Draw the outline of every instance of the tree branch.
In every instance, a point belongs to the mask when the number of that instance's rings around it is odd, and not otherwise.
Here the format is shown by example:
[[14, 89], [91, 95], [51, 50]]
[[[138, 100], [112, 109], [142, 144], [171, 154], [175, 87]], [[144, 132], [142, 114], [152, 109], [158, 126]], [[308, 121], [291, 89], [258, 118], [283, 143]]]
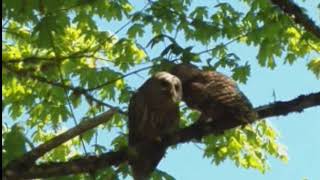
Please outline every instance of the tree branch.
[[17, 75], [17, 77], [21, 78], [25, 78], [28, 77], [34, 80], [57, 87], [71, 90], [78, 94], [82, 94], [83, 95], [88, 99], [95, 102], [100, 105], [105, 106], [112, 109], [117, 109], [119, 113], [124, 114], [126, 114], [126, 112], [125, 112], [120, 109], [115, 107], [96, 98], [89, 93], [88, 90], [81, 87], [75, 87], [63, 84], [63, 83], [53, 81], [49, 80], [46, 78], [41, 76], [35, 75], [27, 71], [19, 70], [14, 69], [14, 68], [7, 64], [3, 62], [2, 63], [3, 67], [4, 67], [9, 71]]
[[[52, 177], [72, 174], [76, 174], [90, 172], [94, 172], [100, 169], [110, 166], [114, 165], [118, 165], [128, 160], [127, 149], [123, 149], [116, 152], [105, 153], [99, 156], [89, 156], [77, 159], [74, 159], [67, 162], [55, 163], [50, 163], [31, 167], [28, 171], [24, 171], [12, 172], [12, 176], [8, 176], [5, 174], [8, 180], [11, 179], [17, 180], [18, 179], [31, 179], [43, 177], [43, 178], [48, 177]], [[6, 170], [5, 173], [9, 173]]]
[[297, 5], [291, 0], [271, 0], [272, 3], [276, 5], [284, 12], [289, 15], [293, 16], [293, 20], [297, 23], [304, 27], [306, 31], [310, 32], [318, 38], [320, 39], [320, 27], [317, 26], [314, 21], [307, 16], [303, 11], [302, 8]]
[[[266, 105], [260, 106], [255, 109], [258, 114], [259, 118], [254, 121], [254, 122], [265, 118], [277, 116], [283, 116], [293, 112], [302, 112], [304, 109], [320, 105], [320, 92], [316, 92], [318, 93], [314, 93], [307, 95], [302, 95], [296, 98], [289, 101], [279, 101]], [[196, 122], [190, 126], [181, 130], [177, 133], [168, 137], [168, 142], [164, 143], [169, 146], [174, 144], [187, 142], [193, 139], [198, 139], [210, 134], [221, 134], [225, 131], [236, 127], [243, 124], [239, 124], [233, 127], [230, 127], [226, 129], [220, 129], [216, 127], [210, 123], [204, 123], [200, 124]]]
[[96, 58], [92, 55], [85, 54], [89, 52], [90, 52], [90, 48], [87, 48], [70, 54], [66, 56], [62, 56], [58, 57], [56, 56], [52, 57], [48, 57], [44, 56], [43, 57], [39, 56], [31, 56], [22, 58], [14, 59], [3, 59], [3, 63], [4, 61], [6, 64], [25, 63], [36, 64], [41, 62], [60, 63], [64, 61], [65, 60], [73, 58]]
[[320, 92], [316, 92], [318, 93], [312, 93], [308, 95], [301, 95], [298, 97], [290, 101], [278, 101], [274, 103], [267, 105], [257, 107], [256, 110], [261, 118], [265, 118], [274, 116], [278, 116], [282, 115], [283, 116], [293, 112], [301, 112], [305, 109], [311, 107], [320, 105]]
[[155, 65], [149, 65], [151, 66], [147, 66], [131, 72], [127, 74], [125, 74], [119, 77], [106, 82], [102, 84], [98, 85], [95, 87], [88, 89], [87, 90], [87, 91], [91, 91], [99, 89], [103, 87], [111, 84], [116, 82], [117, 81], [129, 76], [130, 76], [139, 72], [152, 68]]
[[[37, 165], [33, 165], [28, 171], [23, 171], [16, 167], [16, 169], [7, 167], [3, 170], [3, 174], [8, 178], [14, 179], [21, 178], [41, 178], [73, 174], [91, 172], [106, 167], [114, 165], [115, 166], [128, 161], [129, 154], [127, 147], [115, 152], [112, 151], [98, 156], [91, 156], [83, 157], [66, 162], [58, 163], [48, 163]], [[274, 116], [286, 115], [293, 112], [302, 112], [304, 109], [320, 105], [320, 92], [307, 95], [302, 95], [289, 101], [279, 101], [267, 105], [262, 106], [255, 108], [260, 118], [256, 120]], [[233, 128], [233, 127], [226, 129], [220, 129], [209, 123], [200, 123], [196, 122], [188, 127], [179, 130], [175, 133], [167, 135], [162, 137], [162, 142], [155, 144], [160, 147], [165, 147], [181, 143], [188, 142], [193, 139], [199, 139], [210, 134], [222, 134], [226, 130]], [[143, 142], [137, 146], [143, 146], [148, 142]]]
[[[6, 169], [11, 169], [25, 170], [32, 166], [35, 162], [35, 161], [46, 153], [67, 141], [103, 123], [104, 123], [108, 122], [117, 111], [116, 109], [110, 109], [110, 110], [95, 117], [91, 119], [82, 121], [81, 123], [65, 132], [40, 145], [25, 154], [20, 158], [16, 160], [9, 163], [6, 167]], [[10, 176], [10, 170], [6, 171]]]

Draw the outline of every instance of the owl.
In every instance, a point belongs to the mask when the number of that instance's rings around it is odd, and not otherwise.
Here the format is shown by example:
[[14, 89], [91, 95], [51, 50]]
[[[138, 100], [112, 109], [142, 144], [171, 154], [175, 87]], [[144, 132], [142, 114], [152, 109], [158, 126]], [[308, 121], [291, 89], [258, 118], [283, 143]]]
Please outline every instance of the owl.
[[174, 66], [170, 72], [176, 76], [181, 80], [183, 89], [183, 99], [188, 106], [201, 112], [200, 121], [204, 121], [211, 122], [215, 126], [217, 130], [226, 130], [240, 125], [249, 123], [257, 118], [257, 114], [253, 109], [252, 105], [245, 95], [241, 92], [234, 81], [226, 76], [220, 73], [212, 71], [204, 71], [199, 69], [194, 65], [182, 63]]
[[130, 100], [128, 115], [129, 121], [128, 125], [129, 131], [129, 137], [128, 139], [129, 147], [133, 147], [142, 142], [150, 142], [150, 143], [141, 147], [137, 146], [135, 150], [136, 154], [130, 161], [134, 179], [137, 180], [143, 180], [148, 179], [150, 175], [156, 167], [164, 155], [166, 150], [165, 147], [154, 146], [152, 142], [158, 141], [161, 135], [174, 132], [178, 127], [180, 117], [179, 114], [179, 108], [178, 104], [182, 97], [182, 85], [179, 79], [175, 76], [167, 72], [158, 72], [144, 83], [132, 97]]

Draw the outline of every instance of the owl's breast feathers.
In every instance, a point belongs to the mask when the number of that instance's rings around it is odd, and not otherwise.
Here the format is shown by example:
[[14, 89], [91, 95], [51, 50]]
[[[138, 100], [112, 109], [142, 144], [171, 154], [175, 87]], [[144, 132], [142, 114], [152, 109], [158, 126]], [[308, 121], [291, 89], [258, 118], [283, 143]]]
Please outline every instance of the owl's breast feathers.
[[179, 111], [177, 107], [175, 112], [172, 110], [168, 111], [164, 111], [160, 109], [155, 109], [151, 110], [147, 108], [150, 108], [146, 106], [139, 116], [140, 122], [134, 125], [134, 130], [132, 126], [131, 131], [132, 135], [130, 136], [129, 143], [132, 144], [136, 144], [142, 141], [150, 140], [151, 141], [155, 140], [157, 138], [162, 135], [167, 134], [172, 132], [178, 128], [179, 120], [179, 118], [169, 118], [171, 117], [175, 117], [179, 116]]

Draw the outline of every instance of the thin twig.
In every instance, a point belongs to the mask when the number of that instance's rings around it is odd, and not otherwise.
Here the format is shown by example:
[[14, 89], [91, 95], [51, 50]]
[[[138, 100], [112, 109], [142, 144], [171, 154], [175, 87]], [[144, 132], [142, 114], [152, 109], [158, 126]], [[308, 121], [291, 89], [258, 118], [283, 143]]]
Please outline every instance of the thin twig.
[[[71, 117], [73, 120], [76, 127], [78, 124], [78, 122], [75, 116], [73, 108], [71, 104], [71, 102], [70, 98], [68, 94], [68, 89], [64, 88], [64, 95], [67, 101], [67, 104], [69, 109], [71, 113]], [[88, 154], [87, 150], [86, 149], [84, 141], [81, 134], [80, 136], [79, 134], [80, 141], [82, 145], [82, 147], [86, 155]], [[62, 67], [58, 66], [59, 75], [61, 83], [64, 84], [64, 80], [61, 68]]]
[[[124, 29], [130, 24], [132, 23], [131, 19], [130, 18], [127, 22], [118, 29], [109, 37], [103, 40], [99, 44], [95, 50], [93, 50], [94, 53], [92, 54], [94, 54], [99, 51], [100, 47], [99, 45], [101, 44], [105, 44], [107, 41], [108, 40], [113, 38], [114, 37]], [[139, 11], [136, 12], [143, 12], [149, 5], [149, 3], [148, 3]]]
[[[71, 117], [77, 127], [78, 123], [73, 110], [70, 99], [68, 95], [68, 90], [67, 88], [63, 88], [64, 90], [64, 94], [67, 101], [68, 106], [71, 113]], [[53, 36], [52, 32], [48, 31], [48, 36], [50, 40], [51, 45], [53, 48], [54, 52], [58, 58], [60, 55], [60, 54], [57, 47], [55, 43], [54, 44]], [[58, 63], [56, 66], [58, 70], [59, 77], [62, 85], [66, 84], [64, 82], [63, 72], [62, 74], [61, 66]], [[83, 150], [87, 156], [88, 153], [86, 149], [84, 141], [81, 135], [79, 136], [83, 149]], [[46, 22], [47, 24], [47, 21]]]
[[39, 82], [43, 83], [57, 87], [62, 88], [66, 88], [71, 90], [75, 92], [83, 95], [87, 98], [95, 102], [100, 105], [105, 106], [109, 108], [116, 109], [122, 114], [126, 114], [126, 112], [121, 110], [120, 108], [113, 106], [98, 99], [92, 96], [87, 90], [80, 87], [76, 87], [70, 86], [46, 79], [46, 78], [28, 73], [25, 72], [20, 70], [16, 70], [5, 63], [2, 62], [3, 67], [14, 74], [15, 74], [20, 78], [30, 78]]
[[9, 18], [5, 20], [7, 21], [4, 22], [4, 24], [2, 24], [2, 29], [5, 29], [5, 27], [8, 23], [9, 22]]
[[129, 76], [142, 71], [152, 68], [155, 65], [149, 65], [151, 66], [144, 67], [142, 68], [129, 73], [121, 76], [112, 80], [108, 81], [97, 86], [92, 88], [87, 89], [87, 91], [93, 91], [101, 88], [108, 85], [115, 83], [117, 81]]

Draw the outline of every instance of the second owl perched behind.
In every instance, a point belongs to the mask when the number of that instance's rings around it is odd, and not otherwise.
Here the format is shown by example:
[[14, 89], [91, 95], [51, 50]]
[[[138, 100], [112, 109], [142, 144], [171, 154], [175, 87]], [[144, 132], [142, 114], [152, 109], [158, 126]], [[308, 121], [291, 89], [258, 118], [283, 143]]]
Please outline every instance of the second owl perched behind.
[[245, 124], [256, 119], [257, 115], [250, 102], [242, 92], [238, 88], [234, 81], [226, 76], [217, 72], [211, 71], [202, 71], [195, 66], [190, 64], [181, 64], [173, 66], [171, 73], [177, 76], [181, 80], [183, 88], [183, 99], [189, 107], [201, 111], [202, 115], [200, 119], [208, 121], [212, 121], [213, 125], [219, 129], [223, 130], [232, 128], [242, 124]]

